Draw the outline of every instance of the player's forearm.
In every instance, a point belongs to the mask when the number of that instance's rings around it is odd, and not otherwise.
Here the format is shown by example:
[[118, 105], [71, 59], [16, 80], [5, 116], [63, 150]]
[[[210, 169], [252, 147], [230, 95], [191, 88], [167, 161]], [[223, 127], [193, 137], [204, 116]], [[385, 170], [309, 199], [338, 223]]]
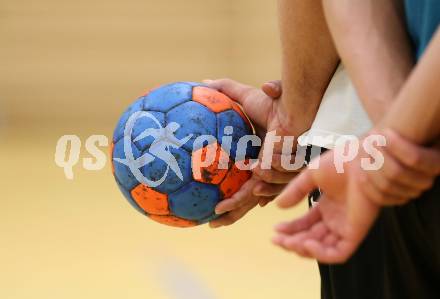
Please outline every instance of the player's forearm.
[[389, 108], [413, 67], [413, 61], [409, 41], [406, 33], [401, 11], [401, 0], [389, 0], [385, 1], [369, 0], [352, 0], [348, 1], [334, 0], [323, 0], [324, 9], [329, 28], [335, 40], [336, 47], [363, 103], [373, 123], [379, 121]]
[[339, 61], [338, 56], [327, 27], [323, 12], [321, 0], [279, 0], [279, 21], [282, 51], [282, 73], [283, 93], [281, 104], [285, 117], [284, 123], [295, 128], [289, 128], [296, 133], [302, 133], [309, 129], [314, 119], [325, 91]]
[[438, 29], [424, 55], [416, 66], [405, 84], [401, 90], [395, 102], [382, 122], [383, 126], [393, 128], [405, 137], [419, 144], [426, 144], [430, 142], [438, 140], [440, 136], [440, 94], [439, 89], [440, 67], [440, 32]]

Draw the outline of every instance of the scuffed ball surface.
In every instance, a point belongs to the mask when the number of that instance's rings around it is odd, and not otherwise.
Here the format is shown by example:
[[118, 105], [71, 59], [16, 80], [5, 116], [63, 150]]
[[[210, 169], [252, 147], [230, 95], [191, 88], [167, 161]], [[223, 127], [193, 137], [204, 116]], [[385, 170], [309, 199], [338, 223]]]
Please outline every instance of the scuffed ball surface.
[[[156, 222], [177, 227], [190, 227], [205, 223], [216, 218], [214, 208], [221, 200], [231, 197], [251, 176], [250, 171], [239, 170], [234, 163], [238, 140], [245, 135], [254, 135], [253, 128], [239, 105], [223, 94], [198, 83], [188, 82], [176, 82], [159, 87], [138, 98], [122, 115], [114, 131], [111, 149], [113, 173], [119, 188], [124, 196], [134, 208]], [[145, 130], [167, 128], [170, 123], [176, 123], [180, 126], [173, 134], [179, 141], [192, 134], [183, 145], [176, 148], [166, 147], [177, 163], [181, 177], [168, 167], [170, 161], [153, 154], [161, 143], [152, 135], [136, 140]], [[138, 169], [144, 177], [152, 181], [165, 177], [162, 183], [157, 186], [150, 186], [140, 183], [127, 165], [118, 162], [113, 159], [127, 159], [124, 149], [125, 138], [129, 141], [134, 160], [146, 156], [148, 160]], [[194, 154], [205, 158], [209, 143], [194, 149], [194, 140], [200, 135], [210, 135], [218, 139], [214, 162], [208, 167], [198, 166]], [[143, 117], [136, 119], [130, 136], [124, 137], [127, 122], [132, 115], [141, 111], [146, 111], [156, 119]], [[222, 142], [225, 126], [232, 126], [234, 130], [231, 136], [232, 142], [228, 150]], [[226, 169], [219, 169], [220, 156], [227, 156], [227, 151], [231, 150]], [[256, 158], [259, 148], [247, 147], [246, 158]], [[195, 173], [195, 168], [200, 170], [200, 178]]]

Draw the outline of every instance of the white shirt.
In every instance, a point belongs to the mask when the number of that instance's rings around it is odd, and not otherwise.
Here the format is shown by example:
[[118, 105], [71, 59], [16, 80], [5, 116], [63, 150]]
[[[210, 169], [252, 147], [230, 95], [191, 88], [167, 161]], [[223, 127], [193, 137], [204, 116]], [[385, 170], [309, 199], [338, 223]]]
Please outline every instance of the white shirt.
[[340, 63], [325, 93], [319, 108], [315, 119], [310, 130], [303, 134], [298, 141], [300, 145], [312, 145], [332, 149], [336, 140], [343, 135], [350, 135], [361, 136], [372, 128], [372, 123], [367, 114], [361, 102], [344, 66]]

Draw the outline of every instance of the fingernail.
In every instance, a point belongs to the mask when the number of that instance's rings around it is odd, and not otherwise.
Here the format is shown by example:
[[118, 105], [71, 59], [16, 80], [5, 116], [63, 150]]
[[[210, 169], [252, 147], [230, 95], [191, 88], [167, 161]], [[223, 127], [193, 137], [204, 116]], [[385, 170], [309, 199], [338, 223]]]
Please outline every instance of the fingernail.
[[270, 85], [271, 88], [277, 91], [279, 91], [279, 86], [276, 84], [272, 82], [267, 82], [266, 84]]
[[205, 79], [201, 81], [204, 82], [202, 83], [209, 84], [213, 82], [213, 80], [211, 79]]
[[220, 208], [215, 208], [215, 214], [218, 215], [224, 214], [226, 211], [224, 209]]

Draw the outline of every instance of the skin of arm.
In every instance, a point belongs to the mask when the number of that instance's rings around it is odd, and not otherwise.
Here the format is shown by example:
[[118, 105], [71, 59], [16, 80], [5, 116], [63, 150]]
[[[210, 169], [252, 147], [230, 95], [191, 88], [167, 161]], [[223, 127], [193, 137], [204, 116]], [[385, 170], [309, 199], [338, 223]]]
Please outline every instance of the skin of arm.
[[392, 108], [382, 121], [381, 126], [392, 128], [406, 138], [418, 144], [428, 144], [437, 140], [440, 134], [440, 95], [439, 91], [440, 65], [440, 31], [437, 30], [424, 55], [411, 74], [408, 80], [400, 92]]
[[326, 23], [321, 0], [278, 0], [280, 38], [282, 51], [282, 72], [283, 94], [280, 100], [280, 121], [286, 130], [294, 133], [296, 137], [309, 129], [315, 117], [324, 93], [339, 62], [339, 58]]
[[[298, 137], [310, 128], [312, 124], [327, 87], [339, 62], [339, 58], [326, 23], [321, 0], [278, 0], [279, 26], [282, 54], [282, 73], [283, 91], [281, 97], [281, 87], [277, 88], [280, 94], [278, 99], [274, 101], [273, 109], [267, 115], [267, 132], [276, 131], [277, 136], [293, 136]], [[288, 183], [295, 174], [287, 171], [280, 167], [276, 167], [276, 161], [280, 160], [283, 144], [279, 142], [274, 144], [272, 169], [264, 169], [258, 166], [252, 172], [265, 183], [282, 185]], [[268, 85], [263, 85], [263, 90], [269, 95], [276, 96], [276, 93], [269, 93]], [[278, 186], [277, 190], [281, 190], [283, 186]], [[264, 144], [262, 149], [260, 153], [264, 153]]]
[[[303, 199], [308, 192], [318, 186], [323, 190], [324, 194], [317, 205], [301, 218], [288, 223], [283, 223], [277, 227], [277, 236], [273, 239], [274, 243], [286, 249], [294, 251], [302, 255], [315, 258], [322, 262], [331, 263], [345, 262], [353, 253], [364, 238], [379, 213], [380, 207], [363, 188], [365, 184], [365, 171], [360, 168], [360, 157], [346, 164], [345, 173], [337, 173], [333, 161], [332, 150], [321, 157], [319, 169], [308, 169], [293, 180], [278, 198], [278, 204], [285, 208], [294, 205]], [[383, 132], [385, 136], [392, 136], [394, 131], [417, 144], [428, 144], [438, 141], [440, 136], [440, 96], [438, 92], [438, 79], [440, 75], [440, 31], [437, 31], [425, 53], [403, 86], [389, 112], [383, 119], [374, 133]], [[422, 164], [412, 157], [404, 154], [405, 150], [404, 144], [393, 144], [395, 153], [400, 152], [401, 159], [406, 163]], [[436, 178], [440, 173], [440, 159], [435, 160], [425, 171], [431, 171], [431, 177]], [[377, 171], [374, 175], [381, 176], [383, 172]], [[400, 142], [394, 137], [394, 142]]]
[[371, 0], [324, 0], [323, 4], [326, 18], [338, 51], [362, 101], [373, 123], [377, 123], [388, 110], [414, 65], [409, 39], [405, 29], [403, 17], [402, 4], [400, 0], [379, 1]]

